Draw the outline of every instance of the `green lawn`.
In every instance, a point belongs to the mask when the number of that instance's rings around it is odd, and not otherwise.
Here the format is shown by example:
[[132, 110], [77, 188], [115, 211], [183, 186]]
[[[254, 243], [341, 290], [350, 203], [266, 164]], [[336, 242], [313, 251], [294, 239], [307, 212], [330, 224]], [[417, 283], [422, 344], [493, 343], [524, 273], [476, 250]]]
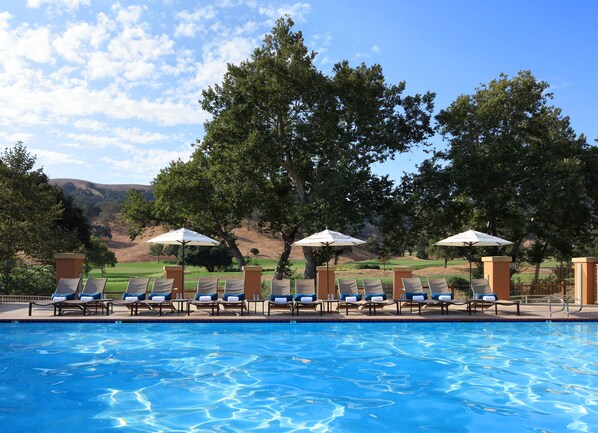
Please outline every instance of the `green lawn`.
[[[358, 265], [377, 265], [386, 270], [381, 277], [385, 284], [392, 284], [392, 269], [398, 266], [409, 267], [416, 270], [431, 267], [438, 268], [438, 272], [431, 276], [450, 278], [455, 276], [443, 274], [444, 260], [423, 260], [408, 258], [396, 258], [384, 264], [377, 260], [344, 263], [337, 265], [337, 275], [347, 278], [363, 279], [363, 275], [358, 274]], [[106, 268], [104, 276], [108, 278], [106, 292], [123, 292], [130, 277], [148, 277], [153, 278], [163, 276], [163, 266], [173, 265], [173, 262], [140, 262], [136, 263], [119, 263], [113, 268]], [[185, 271], [185, 289], [192, 290], [195, 286], [197, 278], [201, 276], [216, 276], [223, 280], [229, 277], [240, 277], [242, 272], [227, 272], [211, 273], [206, 271], [204, 267], [186, 266]], [[277, 261], [273, 259], [251, 258], [251, 264], [263, 267], [262, 274], [266, 280], [273, 275]], [[296, 259], [293, 263], [294, 274], [299, 277], [304, 273], [304, 262]], [[531, 280], [533, 274], [525, 273], [523, 274], [515, 274], [514, 279], [520, 278], [524, 283]], [[467, 260], [453, 260], [448, 262], [448, 265], [467, 265]], [[553, 267], [558, 264], [553, 261], [546, 261], [541, 267]], [[92, 270], [89, 277], [101, 277], [100, 270]], [[467, 273], [463, 273], [463, 277], [468, 278]]]

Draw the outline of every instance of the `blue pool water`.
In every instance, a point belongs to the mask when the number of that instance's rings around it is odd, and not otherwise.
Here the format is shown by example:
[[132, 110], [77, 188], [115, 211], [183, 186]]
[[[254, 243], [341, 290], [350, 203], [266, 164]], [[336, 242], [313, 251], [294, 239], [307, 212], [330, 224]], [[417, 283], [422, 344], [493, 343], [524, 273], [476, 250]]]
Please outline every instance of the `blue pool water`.
[[290, 432], [561, 432], [569, 431], [598, 432], [598, 323], [393, 323], [201, 324], [43, 324], [0, 324], [0, 432], [247, 432], [251, 431]]

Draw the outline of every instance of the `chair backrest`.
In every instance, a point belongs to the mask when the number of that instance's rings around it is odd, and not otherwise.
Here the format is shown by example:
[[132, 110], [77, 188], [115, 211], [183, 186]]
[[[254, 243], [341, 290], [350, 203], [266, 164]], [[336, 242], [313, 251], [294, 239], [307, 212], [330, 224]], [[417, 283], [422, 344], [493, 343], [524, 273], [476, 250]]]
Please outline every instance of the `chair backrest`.
[[81, 282], [81, 278], [60, 278], [55, 291], [55, 295], [71, 295], [75, 294]]
[[134, 277], [129, 279], [126, 290], [126, 294], [134, 296], [146, 293], [150, 278], [138, 278]]
[[355, 295], [359, 294], [357, 282], [357, 280], [353, 279], [338, 279], [338, 283], [339, 291], [341, 295]]
[[196, 294], [199, 295], [204, 295], [204, 296], [217, 294], [218, 290], [218, 279], [211, 277], [200, 277], [198, 280]]
[[315, 279], [296, 279], [295, 282], [295, 289], [296, 295], [316, 295], [315, 286]]
[[88, 278], [81, 292], [81, 295], [89, 296], [98, 295], [102, 295], [104, 291], [107, 280], [107, 278]]
[[232, 279], [227, 279], [226, 281], [225, 279], [225, 284], [224, 293], [228, 295], [239, 295], [244, 294], [244, 280]]
[[291, 295], [291, 281], [288, 279], [272, 279], [271, 284], [271, 295], [278, 295], [287, 296]]
[[173, 289], [174, 283], [174, 279], [156, 278], [153, 284], [151, 293], [154, 295], [166, 295], [171, 294]]
[[485, 279], [472, 279], [471, 282], [471, 287], [475, 297], [475, 295], [488, 295], [493, 293], [488, 281]]
[[382, 281], [379, 279], [364, 279], [363, 282], [364, 291], [366, 296], [371, 295], [380, 295], [384, 294], [384, 290], [383, 288]]
[[452, 293], [448, 285], [446, 278], [428, 278], [428, 285], [431, 293], [443, 295], [451, 295]]
[[403, 290], [407, 293], [424, 293], [424, 291], [423, 286], [419, 277], [413, 277], [409, 278], [403, 278], [401, 279], [403, 284]]

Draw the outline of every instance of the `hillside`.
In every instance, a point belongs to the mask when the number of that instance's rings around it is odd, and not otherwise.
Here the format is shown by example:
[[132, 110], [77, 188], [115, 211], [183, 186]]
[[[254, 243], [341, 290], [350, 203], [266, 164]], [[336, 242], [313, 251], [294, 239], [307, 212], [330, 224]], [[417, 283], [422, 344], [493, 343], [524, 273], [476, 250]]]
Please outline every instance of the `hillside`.
[[[111, 225], [112, 235], [112, 240], [107, 242], [108, 248], [115, 252], [119, 262], [124, 263], [156, 260], [156, 257], [149, 255], [149, 244], [145, 241], [164, 232], [162, 228], [155, 228], [146, 232], [143, 236], [131, 241], [127, 233], [126, 227], [123, 224], [115, 223]], [[258, 257], [265, 258], [278, 259], [282, 250], [283, 245], [281, 240], [269, 235], [259, 233], [246, 227], [235, 230], [242, 255], [251, 256], [250, 249], [257, 248], [260, 252]], [[376, 257], [375, 255], [362, 249], [355, 248], [352, 253], [341, 256], [341, 262], [349, 261], [366, 260]], [[293, 260], [302, 260], [303, 256], [301, 248], [294, 247], [290, 258]]]
[[[129, 239], [126, 226], [121, 222], [118, 214], [120, 205], [126, 197], [129, 190], [134, 189], [140, 190], [150, 199], [152, 195], [152, 187], [148, 185], [128, 184], [100, 184], [78, 179], [59, 179], [50, 179], [50, 183], [58, 186], [63, 189], [65, 193], [73, 196], [76, 203], [85, 210], [86, 217], [95, 223], [100, 220], [110, 228], [112, 239], [107, 242], [108, 248], [115, 252], [118, 261], [124, 263], [156, 260], [156, 257], [150, 255], [147, 240], [160, 234], [164, 231], [161, 227], [151, 229], [133, 241]], [[266, 234], [261, 234], [244, 225], [235, 231], [242, 254], [246, 256], [252, 256], [250, 249], [257, 248], [260, 252], [258, 257], [265, 258], [278, 259], [282, 250], [283, 245], [281, 240]], [[366, 260], [375, 256], [364, 250], [356, 248], [351, 254], [341, 256], [340, 261]], [[293, 248], [290, 259], [295, 260], [302, 260], [303, 256], [301, 248]]]
[[149, 185], [135, 184], [100, 184], [78, 179], [58, 178], [56, 179], [50, 179], [50, 183], [58, 186], [64, 189], [65, 185], [71, 184], [76, 188], [93, 192], [97, 195], [101, 195], [101, 191], [111, 191], [127, 193], [130, 189], [137, 189], [146, 192], [151, 192], [153, 188]]

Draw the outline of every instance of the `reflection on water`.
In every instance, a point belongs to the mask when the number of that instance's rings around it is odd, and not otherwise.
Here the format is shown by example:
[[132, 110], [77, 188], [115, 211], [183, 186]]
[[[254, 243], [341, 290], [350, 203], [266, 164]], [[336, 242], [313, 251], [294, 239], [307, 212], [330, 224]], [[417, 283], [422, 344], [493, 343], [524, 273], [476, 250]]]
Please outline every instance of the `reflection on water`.
[[454, 323], [416, 324], [412, 323], [186, 324], [162, 324], [9, 324], [0, 326], [0, 377], [0, 431], [107, 431], [115, 428], [133, 432], [244, 432], [256, 430], [280, 431], [347, 432], [368, 430], [446, 432], [485, 431], [592, 431], [598, 424], [598, 323]]

